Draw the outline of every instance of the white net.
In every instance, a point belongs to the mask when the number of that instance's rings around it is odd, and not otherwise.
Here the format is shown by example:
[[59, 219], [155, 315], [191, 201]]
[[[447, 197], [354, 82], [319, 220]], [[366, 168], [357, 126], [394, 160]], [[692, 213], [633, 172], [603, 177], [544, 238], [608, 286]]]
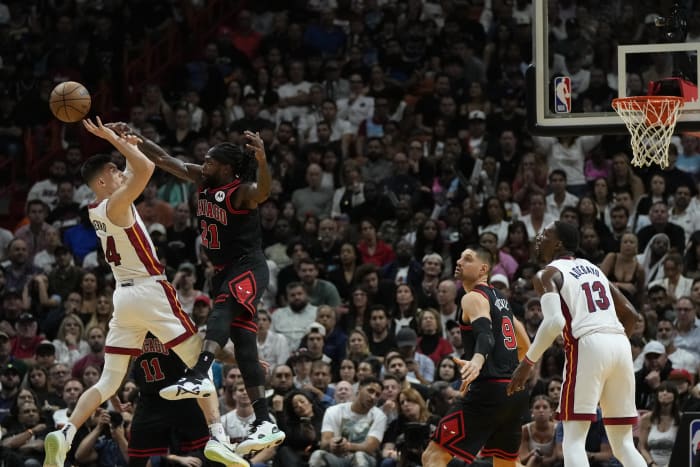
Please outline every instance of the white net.
[[683, 98], [672, 96], [638, 96], [614, 99], [612, 105], [622, 119], [631, 134], [631, 145], [633, 153], [631, 164], [638, 167], [643, 167], [658, 164], [662, 169], [669, 166], [668, 149], [675, 126], [677, 117], [683, 105]]

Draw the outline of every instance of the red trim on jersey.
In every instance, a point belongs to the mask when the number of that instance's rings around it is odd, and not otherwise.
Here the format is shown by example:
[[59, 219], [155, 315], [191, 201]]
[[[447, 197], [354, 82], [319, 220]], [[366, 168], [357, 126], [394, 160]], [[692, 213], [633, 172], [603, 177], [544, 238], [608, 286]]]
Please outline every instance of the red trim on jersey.
[[190, 318], [183, 309], [176, 295], [176, 291], [168, 281], [162, 280], [157, 282], [163, 287], [166, 296], [169, 302], [174, 315], [180, 320], [186, 332], [190, 335], [195, 334], [197, 330]]
[[229, 189], [226, 194], [225, 200], [228, 211], [232, 214], [247, 214], [251, 211], [247, 209], [240, 210], [233, 207], [231, 203], [231, 197], [234, 192], [240, 187], [236, 186]]
[[138, 257], [150, 275], [160, 275], [164, 274], [164, 268], [153, 255], [145, 233], [144, 233], [139, 224], [136, 221], [133, 226], [128, 228], [124, 229], [131, 244], [133, 246]]
[[471, 331], [472, 329], [472, 325], [467, 325], [459, 324], [460, 330], [467, 331]]
[[637, 423], [639, 417], [603, 417], [603, 421], [605, 425], [633, 425]]
[[155, 456], [164, 456], [168, 454], [168, 447], [158, 447], [160, 448], [144, 449], [138, 449], [128, 448], [128, 457], [145, 458]]
[[253, 321], [243, 320], [237, 318], [237, 319], [233, 320], [230, 327], [234, 327], [250, 331], [251, 332], [257, 334], [257, 324]]
[[181, 442], [179, 446], [180, 450], [185, 452], [189, 452], [197, 450], [202, 448], [206, 445], [210, 438], [209, 435], [201, 438], [193, 440], [186, 442]]
[[141, 355], [143, 349], [132, 349], [123, 347], [111, 346], [105, 346], [105, 353], [120, 355], [128, 355], [137, 357]]
[[564, 371], [564, 383], [562, 387], [558, 412], [562, 420], [588, 420], [591, 415], [587, 414], [583, 415], [579, 414], [575, 414], [574, 409], [575, 392], [578, 358], [578, 339], [574, 338], [571, 331], [572, 316], [568, 307], [564, 300], [560, 299], [563, 314], [566, 322], [563, 330], [565, 357], [566, 355], [566, 363]]
[[[241, 183], [240, 179], [237, 178], [221, 186], [212, 188], [206, 188], [207, 191], [212, 192], [226, 190], [234, 187]], [[200, 190], [203, 191], [205, 190]]]
[[480, 382], [497, 383], [510, 383], [512, 379], [508, 378], [486, 378], [479, 381], [482, 381]]
[[474, 292], [476, 292], [482, 295], [488, 300], [489, 300], [489, 298], [487, 294], [482, 290], [480, 289], [475, 288], [471, 291]]
[[87, 209], [94, 209], [99, 206], [102, 201], [96, 201], [98, 202], [89, 203], [87, 207], [89, 208]]
[[441, 419], [436, 430], [431, 440], [440, 446], [451, 454], [470, 463], [476, 459], [475, 455], [462, 449], [458, 446], [467, 436], [467, 431], [468, 427], [465, 427], [464, 412], [460, 410], [455, 412], [449, 413]]
[[567, 415], [557, 411], [554, 415], [555, 420], [560, 421], [589, 421], [594, 422], [598, 416], [595, 414], [577, 414], [575, 413]]
[[509, 460], [516, 460], [518, 457], [518, 452], [507, 452], [497, 448], [491, 448], [487, 449], [482, 449], [480, 454], [484, 457], [495, 457], [500, 459]]
[[181, 335], [163, 344], [166, 349], [170, 349], [178, 345], [183, 342], [189, 338], [193, 335], [189, 332], [186, 332]]

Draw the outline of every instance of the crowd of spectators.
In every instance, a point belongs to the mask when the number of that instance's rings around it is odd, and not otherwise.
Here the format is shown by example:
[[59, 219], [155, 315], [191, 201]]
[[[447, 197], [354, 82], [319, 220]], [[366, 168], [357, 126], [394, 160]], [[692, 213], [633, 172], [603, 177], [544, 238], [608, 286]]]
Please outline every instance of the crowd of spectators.
[[[700, 326], [700, 196], [696, 182], [700, 173], [700, 141], [689, 134], [673, 140], [668, 170], [632, 168], [626, 138], [593, 136], [548, 138], [530, 136], [525, 129], [524, 68], [531, 60], [532, 2], [524, 0], [365, 0], [230, 2], [239, 10], [234, 23], [221, 25], [204, 48], [173, 68], [167, 81], [144, 85], [140, 101], [121, 110], [129, 125], [187, 162], [201, 163], [208, 148], [223, 141], [242, 142], [244, 129], [261, 132], [273, 176], [272, 195], [259, 208], [271, 280], [258, 315], [260, 354], [269, 364], [270, 407], [288, 437], [282, 446], [255, 455], [253, 465], [322, 466], [329, 458], [343, 458], [343, 465], [417, 465], [432, 428], [458, 394], [458, 370], [449, 356], [462, 354], [460, 329], [455, 320], [462, 289], [452, 278], [454, 264], [464, 248], [479, 245], [494, 253], [492, 285], [504, 294], [533, 339], [543, 315], [530, 279], [541, 266], [532, 252], [535, 238], [549, 222], [560, 219], [580, 226], [580, 255], [598, 265], [638, 308], [642, 318], [631, 340], [637, 372], [638, 446], [647, 460], [667, 464], [681, 412], [700, 408]], [[0, 393], [1, 457], [33, 467], [43, 459], [43, 435], [65, 422], [81, 391], [98, 381], [115, 285], [86, 213], [91, 194], [78, 175], [86, 152], [75, 137], [79, 129], [65, 128], [65, 154], [48, 162], [48, 176], [33, 183], [27, 197], [25, 220], [0, 233]], [[71, 78], [92, 87], [104, 82], [119, 95], [121, 54], [181, 15], [178, 2], [124, 0], [0, 1], [1, 112], [0, 151], [7, 157], [22, 158], [21, 128], [41, 128], [51, 119], [46, 101], [53, 84]], [[575, 108], [606, 106], [615, 69], [605, 52], [611, 44], [646, 41], [644, 20], [655, 2], [549, 0], [550, 48], [556, 53], [551, 71], [576, 77]], [[136, 204], [184, 308], [202, 331], [210, 308], [212, 266], [201, 250], [193, 185], [158, 172]], [[532, 412], [524, 415], [520, 461], [527, 466], [561, 465], [561, 428], [554, 421], [565, 359], [561, 341], [547, 351], [531, 380]], [[123, 405], [99, 411], [77, 438], [70, 458], [75, 465], [126, 465], [124, 445], [137, 388], [128, 380], [118, 395]], [[231, 440], [242, 438], [253, 414], [237, 366], [216, 366], [224, 424]], [[615, 465], [600, 419], [592, 425], [587, 448], [593, 466]], [[194, 454], [174, 450], [166, 462], [185, 465]], [[688, 19], [690, 35], [698, 35], [698, 13]]]

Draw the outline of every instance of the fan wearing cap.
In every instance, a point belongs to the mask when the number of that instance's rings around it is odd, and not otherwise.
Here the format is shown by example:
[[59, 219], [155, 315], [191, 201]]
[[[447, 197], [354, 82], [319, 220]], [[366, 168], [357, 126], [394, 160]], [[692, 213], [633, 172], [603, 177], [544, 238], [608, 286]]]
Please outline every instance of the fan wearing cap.
[[9, 363], [0, 367], [0, 423], [9, 415], [11, 407], [15, 404], [17, 395], [19, 391], [19, 387], [25, 371], [26, 367], [23, 369], [13, 363]]
[[16, 334], [12, 341], [12, 348], [11, 352], [14, 358], [25, 361], [28, 363], [33, 363], [37, 347], [44, 339], [43, 334], [38, 334], [38, 324], [36, 318], [30, 313], [25, 312], [19, 316], [15, 325]]
[[635, 373], [635, 380], [636, 384], [635, 399], [636, 406], [641, 410], [651, 410], [654, 403], [656, 389], [661, 382], [667, 380], [669, 375], [673, 369], [672, 363], [668, 358], [664, 345], [658, 341], [654, 340], [647, 343], [642, 350], [642, 355], [644, 360], [642, 368]]
[[[520, 392], [510, 396], [506, 394], [508, 378], [518, 363], [518, 348], [528, 348], [529, 340], [522, 325], [514, 318], [508, 302], [496, 289], [488, 285], [488, 279], [493, 263], [493, 256], [487, 249], [467, 249], [463, 251], [455, 266], [455, 278], [460, 280], [466, 293], [461, 300], [461, 310], [457, 315], [466, 349], [462, 359], [454, 359], [460, 368], [464, 397], [450, 409], [440, 422], [431, 442], [422, 457], [423, 465], [445, 467], [454, 456], [472, 464], [479, 452], [485, 456], [493, 456], [495, 467], [514, 467], [519, 452], [521, 431], [520, 415], [527, 409], [529, 397], [527, 393]], [[452, 422], [460, 419], [458, 425]]]
[[[208, 321], [206, 335], [197, 364], [176, 384], [163, 389], [161, 395], [168, 399], [204, 397], [199, 388], [208, 381], [207, 374], [214, 360], [214, 356], [230, 339], [235, 345], [235, 354], [256, 416], [256, 420], [248, 437], [237, 444], [236, 451], [240, 456], [282, 443], [286, 435], [272, 422], [265, 398], [265, 374], [258, 357], [255, 316], [258, 304], [269, 282], [269, 271], [261, 242], [259, 207], [270, 195], [272, 176], [267, 162], [263, 140], [258, 133], [244, 131], [245, 144], [220, 143], [207, 150], [203, 165], [187, 163], [169, 154], [152, 141], [142, 137], [139, 147], [156, 166], [181, 179], [194, 183], [198, 188], [197, 215], [202, 235], [202, 246], [215, 271], [212, 281], [212, 294], [216, 297]], [[133, 130], [123, 123], [112, 126], [122, 134], [133, 134]], [[207, 420], [215, 425], [220, 426], [215, 420]]]
[[614, 456], [625, 466], [642, 466], [646, 463], [634, 446], [632, 428], [637, 419], [637, 407], [631, 395], [636, 389], [631, 347], [628, 336], [632, 334], [639, 316], [635, 309], [618, 288], [614, 286], [597, 266], [584, 259], [573, 257], [579, 246], [579, 227], [561, 220], [549, 224], [536, 239], [535, 250], [538, 260], [547, 265], [532, 278], [535, 289], [540, 296], [543, 319], [531, 346], [513, 374], [508, 390], [509, 395], [524, 391], [534, 362], [538, 361], [558, 336], [563, 335], [565, 352], [567, 356], [561, 395], [557, 412], [563, 427], [563, 452], [565, 465], [576, 465], [586, 458], [586, 437], [592, 422], [597, 419], [597, 407], [601, 409]]

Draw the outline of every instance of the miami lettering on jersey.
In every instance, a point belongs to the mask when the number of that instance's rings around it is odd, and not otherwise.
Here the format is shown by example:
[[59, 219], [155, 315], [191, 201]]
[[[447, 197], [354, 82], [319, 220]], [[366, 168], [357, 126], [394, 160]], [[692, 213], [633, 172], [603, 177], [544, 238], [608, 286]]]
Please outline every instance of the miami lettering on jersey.
[[581, 277], [582, 275], [587, 274], [591, 274], [599, 277], [600, 270], [594, 267], [590, 267], [586, 265], [575, 265], [569, 272], [573, 277], [577, 279]]
[[227, 211], [209, 201], [205, 199], [199, 199], [198, 202], [197, 213], [197, 217], [202, 216], [214, 219], [218, 222], [224, 225], [228, 225]]

